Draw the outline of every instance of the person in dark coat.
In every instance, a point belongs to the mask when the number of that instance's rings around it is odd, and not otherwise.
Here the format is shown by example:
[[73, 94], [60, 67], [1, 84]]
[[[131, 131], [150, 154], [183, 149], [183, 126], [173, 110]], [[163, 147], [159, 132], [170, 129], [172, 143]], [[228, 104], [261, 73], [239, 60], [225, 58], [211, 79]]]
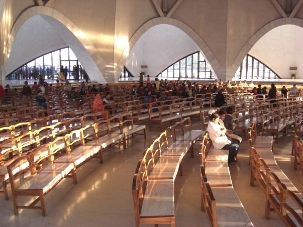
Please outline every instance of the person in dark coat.
[[215, 105], [216, 107], [220, 107], [226, 104], [225, 98], [222, 92], [223, 92], [222, 88], [215, 97]]

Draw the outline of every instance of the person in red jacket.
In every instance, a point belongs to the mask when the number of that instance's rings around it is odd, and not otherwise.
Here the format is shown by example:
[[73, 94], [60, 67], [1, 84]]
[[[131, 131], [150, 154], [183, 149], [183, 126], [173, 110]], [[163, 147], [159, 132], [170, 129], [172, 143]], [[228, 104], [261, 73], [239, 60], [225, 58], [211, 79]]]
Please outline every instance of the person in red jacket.
[[2, 85], [0, 85], [0, 97], [4, 96], [5, 95], [5, 91]]

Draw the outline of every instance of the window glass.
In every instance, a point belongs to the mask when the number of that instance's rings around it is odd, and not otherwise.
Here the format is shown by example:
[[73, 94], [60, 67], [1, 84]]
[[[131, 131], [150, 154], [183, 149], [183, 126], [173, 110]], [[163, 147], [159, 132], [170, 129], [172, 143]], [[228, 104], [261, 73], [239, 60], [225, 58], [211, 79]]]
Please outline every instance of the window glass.
[[167, 69], [167, 77], [173, 77], [174, 75], [174, 68], [175, 67], [171, 66]]
[[201, 72], [200, 70], [199, 74], [199, 78], [204, 79], [206, 78], [206, 72]]
[[77, 60], [77, 58], [73, 51], [69, 48], [69, 60]]
[[[195, 77], [200, 78], [200, 71], [207, 72], [210, 79], [212, 75], [211, 70], [208, 64], [205, 60], [201, 52], [196, 52], [192, 54], [181, 59], [173, 64], [173, 69], [171, 66], [163, 71], [162, 74], [163, 77], [172, 77], [172, 75], [176, 78], [180, 78], [178, 77], [184, 78], [189, 77], [187, 78]], [[167, 75], [164, 73], [167, 69], [168, 70]], [[205, 78], [205, 72], [202, 77]]]
[[65, 49], [61, 49], [61, 60], [69, 60], [68, 55], [68, 48], [63, 48]]
[[50, 53], [45, 55], [44, 56], [44, 65], [47, 66], [51, 66], [52, 64], [52, 54]]
[[167, 70], [166, 70], [162, 72], [161, 76], [164, 77], [168, 77]]
[[254, 79], [255, 80], [267, 80], [276, 79], [280, 77], [274, 73], [271, 69], [257, 59], [252, 56], [248, 55], [247, 55], [238, 69], [234, 77], [235, 79], [248, 80]]

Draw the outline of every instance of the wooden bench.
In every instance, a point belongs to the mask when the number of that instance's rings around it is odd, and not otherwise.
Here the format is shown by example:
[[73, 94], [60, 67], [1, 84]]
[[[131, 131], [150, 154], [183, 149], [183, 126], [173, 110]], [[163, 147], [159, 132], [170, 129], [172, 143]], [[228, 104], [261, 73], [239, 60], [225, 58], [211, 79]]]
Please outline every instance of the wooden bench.
[[206, 211], [211, 225], [215, 227], [220, 226], [253, 226], [245, 210], [232, 185], [228, 163], [228, 150], [211, 149], [211, 142], [208, 133], [206, 132], [203, 137], [200, 152], [200, 158], [201, 166], [200, 164], [201, 186], [202, 190], [201, 195], [201, 209]]
[[174, 183], [170, 180], [149, 180], [145, 172], [141, 170], [140, 165], [136, 171], [134, 178], [133, 176], [132, 191], [136, 224], [136, 227], [138, 227], [142, 224], [167, 224], [173, 227], [175, 226], [174, 198]]
[[54, 156], [57, 152], [57, 151], [62, 149], [63, 144], [66, 144], [66, 154], [57, 158], [52, 158], [54, 159], [54, 163], [72, 163], [77, 167], [78, 167], [87, 161], [95, 156], [99, 156], [100, 162], [101, 164], [103, 161], [101, 145], [101, 144], [98, 145], [95, 143], [91, 145], [90, 144], [86, 144], [85, 139], [84, 131], [91, 126], [87, 126], [84, 128], [82, 128], [78, 130], [75, 130], [65, 136], [63, 142], [58, 136], [60, 142], [60, 140], [62, 141], [60, 146], [57, 141], [56, 141], [52, 143], [52, 155]]
[[270, 213], [272, 209], [275, 211], [286, 226], [302, 226], [303, 204], [303, 197], [301, 193], [296, 193], [288, 189], [286, 185], [281, 182], [280, 179], [274, 172], [268, 171], [266, 177], [267, 175], [267, 186], [266, 197], [265, 216], [268, 220], [270, 217]]
[[202, 201], [203, 205], [202, 208], [206, 211], [211, 227], [230, 226], [254, 226], [246, 212], [241, 202], [232, 186], [218, 187], [214, 187], [209, 185], [206, 178], [201, 178], [202, 190]]
[[182, 176], [182, 167], [181, 163], [184, 156], [192, 145], [191, 141], [184, 146], [182, 145], [184, 141], [179, 141], [175, 139], [175, 126], [171, 126], [166, 131], [161, 133], [159, 137], [155, 139], [149, 147], [145, 151], [142, 158], [138, 163], [135, 174], [133, 179], [132, 190], [134, 205], [136, 224], [137, 227], [141, 224], [167, 224], [171, 226], [175, 226], [174, 197], [174, 181], [178, 173]]
[[[172, 121], [177, 120], [181, 120], [182, 118], [181, 113], [173, 113], [172, 108], [173, 110], [174, 104], [170, 104], [172, 105], [166, 105], [158, 106], [158, 107], [153, 107], [148, 110], [149, 114], [149, 129], [151, 130], [153, 125], [160, 124], [161, 133], [164, 130], [163, 125], [164, 122], [170, 122], [172, 125]], [[154, 109], [157, 108], [158, 112], [154, 112]]]
[[303, 167], [303, 143], [297, 135], [293, 132], [293, 140], [292, 147], [294, 158], [294, 170], [297, 170], [299, 165]]
[[[40, 151], [42, 146], [27, 154], [20, 157], [15, 160], [9, 165], [7, 166], [9, 177], [10, 182], [12, 190], [14, 212], [17, 216], [19, 213], [19, 209], [42, 209], [42, 215], [45, 217], [46, 213], [45, 198], [44, 200], [45, 195], [53, 189], [63, 178], [70, 174], [73, 179], [73, 183], [77, 183], [76, 172], [75, 167], [73, 163], [49, 163], [48, 160], [50, 160], [49, 155], [47, 157], [39, 154], [44, 150]], [[18, 200], [18, 196], [27, 196], [34, 197], [34, 201], [27, 205], [19, 205]], [[21, 167], [22, 171], [15, 171], [15, 169], [20, 169]], [[40, 206], [35, 204], [40, 203]], [[23, 167], [24, 164], [27, 167]]]
[[190, 143], [191, 145], [191, 156], [194, 157], [194, 153], [193, 146], [197, 141], [201, 141], [203, 134], [203, 130], [193, 130], [192, 127], [191, 120], [188, 116], [188, 118], [185, 118], [179, 122], [176, 123], [174, 128], [175, 132], [175, 137], [177, 141], [181, 141], [184, 143]]

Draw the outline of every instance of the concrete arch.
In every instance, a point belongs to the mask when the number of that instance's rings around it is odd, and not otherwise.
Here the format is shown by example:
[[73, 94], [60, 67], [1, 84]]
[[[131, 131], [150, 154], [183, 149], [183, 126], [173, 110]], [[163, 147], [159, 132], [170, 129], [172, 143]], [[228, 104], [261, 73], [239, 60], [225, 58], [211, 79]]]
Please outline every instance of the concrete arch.
[[133, 35], [130, 39], [128, 43], [127, 47], [125, 47], [124, 51], [117, 63], [117, 68], [115, 76], [115, 78], [119, 78], [120, 73], [126, 62], [129, 54], [129, 50], [131, 50], [143, 34], [149, 29], [157, 25], [165, 24], [174, 26], [178, 28], [187, 34], [197, 45], [200, 49], [204, 55], [205, 59], [207, 60], [211, 67], [214, 71], [219, 68], [220, 68], [220, 64], [216, 58], [215, 56], [207, 45], [201, 38], [198, 34], [187, 25], [182, 22], [172, 18], [160, 17], [159, 18], [155, 18], [150, 20], [141, 26]]
[[283, 25], [295, 25], [300, 27], [303, 28], [303, 21], [302, 19], [292, 18], [282, 18], [273, 21], [267, 24], [255, 33], [247, 42], [243, 47], [235, 59], [231, 67], [234, 72], [235, 73], [237, 69], [238, 69], [244, 58], [255, 44], [261, 38], [267, 33], [273, 29]]
[[[78, 58], [92, 80], [102, 83], [107, 82], [102, 74], [102, 70], [106, 68], [106, 64], [104, 60], [98, 51], [92, 43], [78, 27], [71, 21], [61, 13], [51, 8], [43, 6], [37, 6], [28, 9], [22, 13], [15, 23], [10, 33], [8, 43], [8, 52], [9, 54], [14, 43], [14, 38], [17, 36], [18, 32], [24, 23], [29, 19], [35, 16], [40, 16], [54, 28], [65, 42], [71, 48]], [[7, 64], [7, 58], [4, 62], [4, 67], [6, 70]]]

